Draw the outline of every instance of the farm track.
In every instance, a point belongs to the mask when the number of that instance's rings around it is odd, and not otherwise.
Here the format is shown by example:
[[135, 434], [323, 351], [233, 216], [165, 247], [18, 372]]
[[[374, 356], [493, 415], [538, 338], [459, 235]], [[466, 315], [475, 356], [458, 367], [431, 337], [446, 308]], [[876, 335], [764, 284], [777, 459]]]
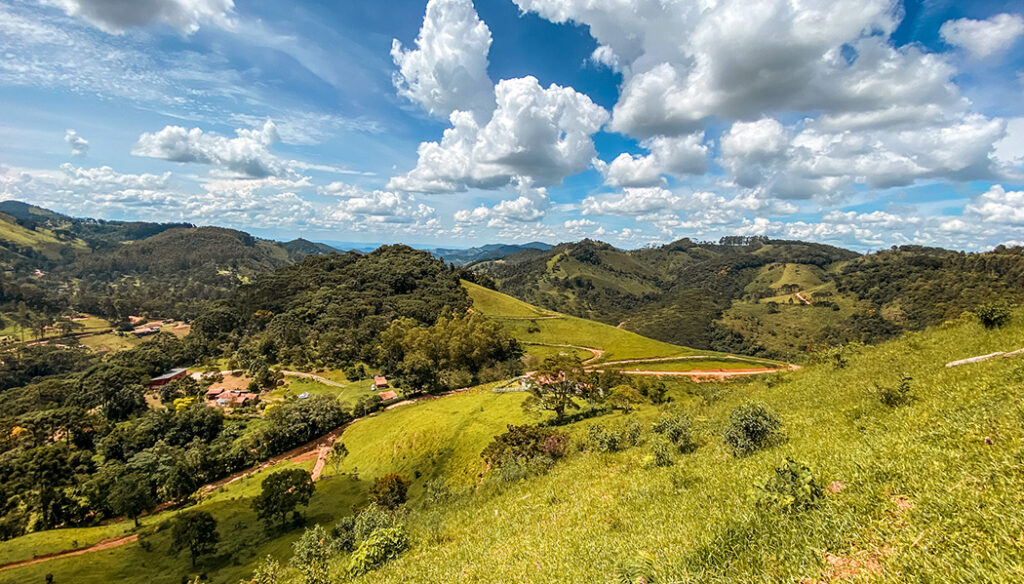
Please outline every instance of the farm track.
[[52, 560], [81, 555], [88, 553], [106, 550], [122, 546], [135, 541], [138, 539], [138, 534], [131, 534], [131, 535], [108, 538], [100, 541], [88, 547], [79, 549], [53, 553], [0, 565], [0, 571], [13, 569]]
[[533, 342], [527, 342], [526, 344], [541, 346], [565, 348], [576, 349], [591, 352], [593, 356], [581, 362], [585, 365], [591, 364], [599, 360], [604, 355], [605, 351], [602, 349], [591, 347], [580, 346], [567, 344], [557, 344]]

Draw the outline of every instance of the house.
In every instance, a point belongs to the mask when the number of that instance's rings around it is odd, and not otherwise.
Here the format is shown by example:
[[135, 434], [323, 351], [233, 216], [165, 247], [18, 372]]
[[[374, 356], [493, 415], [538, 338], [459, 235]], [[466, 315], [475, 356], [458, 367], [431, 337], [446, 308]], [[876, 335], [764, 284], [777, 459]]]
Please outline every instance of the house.
[[398, 394], [392, 390], [388, 390], [390, 391], [385, 391], [378, 394], [382, 401], [386, 402], [390, 400], [398, 399]]
[[211, 400], [216, 398], [227, 390], [223, 387], [212, 386], [207, 390], [206, 395], [207, 399]]
[[144, 321], [146, 319], [142, 316], [129, 316], [128, 319], [129, 323], [134, 326], [134, 325], [138, 325]]
[[148, 386], [150, 390], [156, 390], [173, 381], [185, 377], [187, 374], [187, 368], [177, 368], [151, 379]]
[[141, 326], [134, 328], [131, 332], [131, 334], [138, 338], [139, 338], [155, 334], [160, 332], [160, 327]]
[[374, 376], [373, 380], [373, 384], [372, 389], [379, 390], [388, 388], [389, 386], [387, 379], [383, 376]]
[[238, 390], [227, 390], [220, 393], [214, 403], [217, 407], [241, 407], [259, 402], [259, 395], [254, 393]]

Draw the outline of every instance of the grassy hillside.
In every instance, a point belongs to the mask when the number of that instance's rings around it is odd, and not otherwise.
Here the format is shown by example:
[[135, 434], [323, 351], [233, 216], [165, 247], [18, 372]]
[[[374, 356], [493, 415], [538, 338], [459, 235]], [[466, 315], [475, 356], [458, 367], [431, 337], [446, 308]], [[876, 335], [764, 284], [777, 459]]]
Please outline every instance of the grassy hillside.
[[567, 345], [585, 348], [595, 348], [604, 351], [596, 363], [614, 360], [695, 355], [716, 355], [720, 353], [696, 350], [650, 339], [629, 331], [594, 321], [569, 316], [541, 309], [506, 295], [469, 282], [463, 282], [476, 310], [488, 317], [499, 321], [521, 341], [527, 344], [527, 351], [543, 356], [550, 353], [551, 349], [562, 350]]
[[[633, 581], [641, 573], [651, 582], [1010, 582], [1021, 578], [1024, 474], [1020, 472], [1020, 454], [1024, 449], [1024, 409], [1018, 396], [1024, 373], [1023, 360], [1000, 359], [952, 369], [943, 366], [953, 359], [1018, 348], [1024, 335], [1024, 314], [1018, 314], [1014, 325], [990, 331], [966, 320], [846, 355], [847, 366], [817, 365], [770, 379], [706, 385], [671, 384], [672, 407], [694, 419], [699, 446], [692, 454], [673, 454], [674, 464], [661, 468], [646, 464], [655, 437], [646, 429], [641, 445], [614, 452], [598, 452], [585, 438], [590, 423], [613, 429], [632, 420], [647, 426], [661, 414], [657, 406], [646, 406], [630, 414], [609, 414], [565, 426], [580, 448], [545, 474], [497, 476], [486, 472], [478, 453], [506, 424], [524, 421], [519, 394], [495, 394], [484, 389], [385, 412], [354, 424], [343, 437], [351, 452], [341, 472], [358, 469], [362, 481], [334, 476], [319, 483], [308, 521], [329, 525], [362, 499], [370, 476], [399, 471], [414, 479], [407, 523], [413, 549], [354, 582], [586, 582]], [[167, 514], [148, 520], [147, 550], [138, 544], [0, 573], [4, 583], [38, 582], [49, 572], [60, 582], [147, 582], [177, 584], [183, 575], [203, 570], [213, 582], [236, 582], [261, 554], [271, 553], [284, 561], [297, 530], [268, 541], [246, 507], [258, 484], [257, 476], [231, 486], [201, 505], [217, 515], [236, 561], [213, 557], [191, 572], [184, 556], [168, 557], [166, 531], [155, 527]], [[745, 457], [733, 457], [721, 437], [732, 409], [755, 400], [777, 413], [785, 427], [785, 442]], [[788, 457], [808, 466], [817, 485], [831, 487], [817, 506], [799, 512], [760, 507], [761, 487]], [[49, 542], [64, 534], [50, 531], [0, 544], [4, 559], [55, 548]], [[896, 407], [884, 406], [873, 392], [874, 385], [893, 386], [903, 374], [910, 377], [912, 401]], [[332, 563], [332, 582], [344, 582], [345, 553]], [[443, 498], [423, 487], [436, 478], [447, 486]], [[80, 543], [91, 540], [79, 530]]]

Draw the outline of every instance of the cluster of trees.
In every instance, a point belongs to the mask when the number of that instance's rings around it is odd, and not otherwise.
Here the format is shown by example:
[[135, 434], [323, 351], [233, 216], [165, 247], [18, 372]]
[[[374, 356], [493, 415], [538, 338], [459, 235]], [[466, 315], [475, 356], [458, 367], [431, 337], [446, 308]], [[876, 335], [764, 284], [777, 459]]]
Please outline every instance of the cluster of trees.
[[517, 340], [509, 336], [500, 325], [474, 313], [439, 318], [433, 326], [422, 326], [411, 318], [398, 319], [380, 335], [377, 363], [402, 387], [417, 388], [429, 392], [456, 389], [521, 375], [523, 350]]

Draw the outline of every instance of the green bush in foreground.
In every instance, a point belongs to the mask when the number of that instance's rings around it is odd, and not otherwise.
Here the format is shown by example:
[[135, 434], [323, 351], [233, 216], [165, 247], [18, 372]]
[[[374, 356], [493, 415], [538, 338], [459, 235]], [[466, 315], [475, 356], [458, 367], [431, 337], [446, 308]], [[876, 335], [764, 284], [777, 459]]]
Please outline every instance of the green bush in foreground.
[[779, 510], [789, 512], [806, 510], [817, 506], [824, 497], [824, 490], [818, 483], [815, 476], [807, 465], [787, 458], [784, 464], [775, 470], [773, 475], [764, 486], [760, 487], [761, 497], [758, 504], [762, 508]]
[[1001, 328], [1009, 324], [1012, 317], [1012, 309], [1010, 304], [1005, 301], [986, 303], [978, 307], [975, 312], [983, 326], [988, 329]]
[[406, 501], [409, 483], [409, 481], [406, 477], [393, 473], [376, 478], [374, 484], [369, 493], [369, 500], [379, 506], [388, 509], [396, 509]]
[[742, 456], [747, 455], [777, 443], [783, 439], [782, 424], [778, 417], [764, 406], [756, 403], [748, 403], [738, 407], [731, 412], [729, 424], [723, 437], [732, 450], [735, 456]]
[[689, 417], [684, 414], [676, 413], [664, 415], [652, 425], [652, 431], [663, 436], [674, 445], [679, 453], [689, 453], [697, 449], [697, 444], [693, 434], [692, 422]]
[[881, 403], [890, 407], [896, 407], [907, 404], [913, 400], [913, 396], [911, 392], [911, 384], [912, 378], [904, 374], [895, 386], [884, 386], [875, 385], [875, 394]]
[[397, 527], [376, 529], [352, 554], [348, 567], [348, 573], [352, 576], [358, 576], [398, 556], [408, 545], [408, 539], [404, 530]]

